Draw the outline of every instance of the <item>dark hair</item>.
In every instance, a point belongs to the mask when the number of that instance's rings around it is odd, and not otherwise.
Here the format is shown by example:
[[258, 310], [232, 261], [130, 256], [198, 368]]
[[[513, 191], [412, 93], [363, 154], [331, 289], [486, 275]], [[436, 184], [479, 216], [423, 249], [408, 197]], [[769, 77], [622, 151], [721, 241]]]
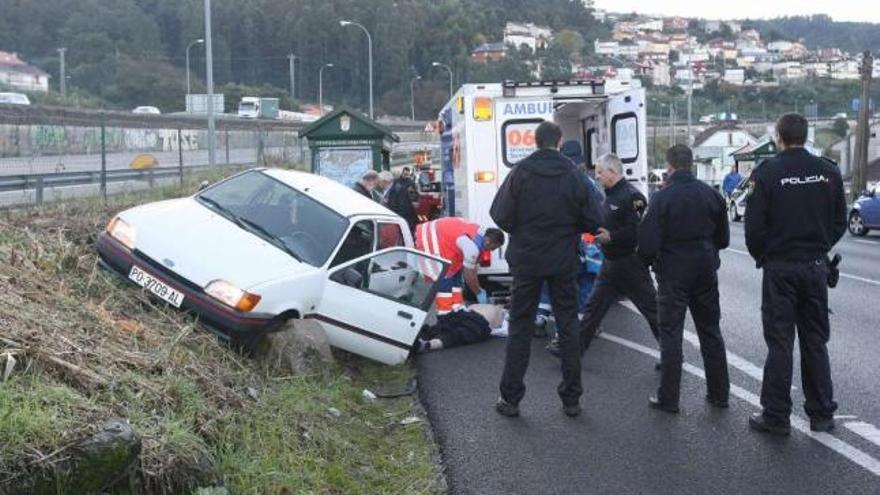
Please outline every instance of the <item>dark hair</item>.
[[544, 121], [539, 125], [535, 131], [535, 136], [536, 144], [538, 149], [548, 149], [546, 148], [556, 149], [559, 145], [562, 135], [561, 128], [555, 123], [548, 121]]
[[497, 228], [487, 228], [484, 237], [490, 239], [499, 246], [503, 246], [505, 242], [505, 237], [504, 232]]
[[807, 139], [808, 131], [808, 122], [802, 115], [795, 113], [788, 113], [780, 117], [776, 124], [776, 130], [777, 134], [783, 143], [788, 146], [800, 146], [804, 145]]
[[666, 161], [675, 170], [691, 170], [693, 165], [693, 154], [691, 149], [687, 145], [679, 144], [669, 148], [666, 153]]
[[411, 171], [410, 167], [403, 167], [402, 171], [405, 172], [411, 172]]

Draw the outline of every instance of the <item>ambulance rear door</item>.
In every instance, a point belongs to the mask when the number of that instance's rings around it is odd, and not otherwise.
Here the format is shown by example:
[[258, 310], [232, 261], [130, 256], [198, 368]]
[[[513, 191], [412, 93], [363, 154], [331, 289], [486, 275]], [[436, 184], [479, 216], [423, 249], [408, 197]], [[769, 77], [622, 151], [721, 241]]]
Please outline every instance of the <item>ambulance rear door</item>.
[[611, 152], [616, 154], [621, 159], [625, 178], [647, 195], [647, 180], [648, 172], [647, 161], [645, 91], [641, 88], [633, 88], [609, 96], [607, 108], [608, 126], [608, 131], [611, 141]]

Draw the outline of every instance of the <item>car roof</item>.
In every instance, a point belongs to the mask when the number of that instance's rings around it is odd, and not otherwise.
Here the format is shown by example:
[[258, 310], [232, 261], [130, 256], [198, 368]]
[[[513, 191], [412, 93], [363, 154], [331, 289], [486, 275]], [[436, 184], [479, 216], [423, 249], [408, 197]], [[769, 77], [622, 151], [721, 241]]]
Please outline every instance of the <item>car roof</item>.
[[349, 217], [360, 215], [396, 216], [396, 214], [387, 208], [334, 180], [314, 174], [286, 169], [269, 168], [261, 170], [266, 174], [306, 194], [344, 216]]

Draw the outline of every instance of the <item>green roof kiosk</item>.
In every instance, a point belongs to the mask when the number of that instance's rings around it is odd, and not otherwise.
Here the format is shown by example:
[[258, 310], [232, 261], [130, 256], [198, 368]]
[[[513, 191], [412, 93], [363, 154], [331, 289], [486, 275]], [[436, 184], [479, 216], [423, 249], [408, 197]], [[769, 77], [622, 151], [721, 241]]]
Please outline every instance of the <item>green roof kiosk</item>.
[[307, 139], [311, 155], [310, 172], [336, 180], [349, 187], [353, 186], [365, 172], [371, 169], [377, 171], [388, 170], [390, 166], [390, 158], [392, 145], [400, 141], [400, 137], [384, 126], [349, 108], [343, 107], [310, 124], [299, 132], [299, 137]]

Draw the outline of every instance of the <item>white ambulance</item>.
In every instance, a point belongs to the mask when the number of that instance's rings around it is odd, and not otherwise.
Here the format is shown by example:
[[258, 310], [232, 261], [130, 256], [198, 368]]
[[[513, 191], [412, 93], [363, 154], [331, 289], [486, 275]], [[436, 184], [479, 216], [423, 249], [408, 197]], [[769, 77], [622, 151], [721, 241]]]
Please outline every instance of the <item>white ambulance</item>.
[[[575, 81], [511, 82], [488, 84], [470, 84], [462, 86], [440, 113], [442, 184], [446, 215], [463, 217], [484, 226], [494, 226], [489, 213], [494, 196], [513, 164], [536, 150], [534, 132], [539, 123], [551, 119], [562, 127], [564, 141], [574, 140], [580, 143], [586, 160], [594, 164], [599, 157], [608, 152], [616, 153], [623, 163], [625, 178], [647, 194], [648, 171], [647, 160], [645, 91], [638, 81], [596, 80]], [[503, 248], [493, 253], [491, 259], [481, 259], [480, 274], [499, 282], [509, 281], [508, 270]]]

